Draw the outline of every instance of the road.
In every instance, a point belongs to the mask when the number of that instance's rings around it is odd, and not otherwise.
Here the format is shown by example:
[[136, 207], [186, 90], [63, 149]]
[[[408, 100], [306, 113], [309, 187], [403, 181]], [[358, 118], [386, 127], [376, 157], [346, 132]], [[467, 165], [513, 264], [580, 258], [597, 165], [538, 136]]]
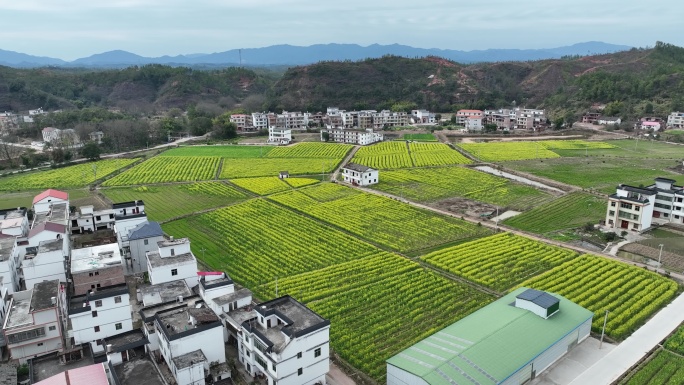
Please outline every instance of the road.
[[336, 181], [339, 173], [342, 167], [346, 165], [352, 158], [359, 149], [362, 146], [355, 145], [339, 165], [331, 176], [331, 181]]
[[203, 135], [205, 136], [200, 136], [188, 137], [176, 140], [172, 142], [162, 144], [148, 148], [139, 150], [125, 152], [119, 153], [102, 155], [101, 158], [104, 159], [111, 158], [115, 158], [131, 154], [153, 150], [171, 147], [175, 147], [182, 143], [188, 142], [188, 141], [201, 139], [206, 138], [207, 134]]
[[666, 307], [659, 312], [655, 316], [618, 346], [572, 381], [569, 385], [584, 385], [588, 384], [599, 385], [610, 385], [640, 360], [680, 325], [684, 320], [684, 293]]

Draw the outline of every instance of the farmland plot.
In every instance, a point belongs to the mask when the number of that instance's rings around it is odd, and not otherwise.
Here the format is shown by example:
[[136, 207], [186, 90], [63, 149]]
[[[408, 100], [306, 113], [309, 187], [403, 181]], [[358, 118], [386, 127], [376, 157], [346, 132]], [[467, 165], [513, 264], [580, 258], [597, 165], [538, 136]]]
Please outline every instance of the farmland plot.
[[452, 165], [465, 164], [471, 164], [473, 162], [457, 151], [449, 147], [445, 144], [439, 143], [409, 143], [410, 153], [416, 167]]
[[542, 234], [553, 231], [579, 227], [587, 223], [596, 223], [605, 217], [607, 208], [606, 200], [594, 196], [586, 193], [579, 192], [575, 192], [550, 202], [542, 205], [520, 215], [507, 219], [503, 223], [512, 227], [523, 230]]
[[216, 157], [194, 157], [158, 156], [148, 160], [105, 182], [102, 186], [120, 186], [174, 182], [201, 181], [214, 179], [220, 163], [220, 158]]
[[408, 168], [413, 167], [413, 163], [406, 146], [406, 142], [382, 142], [373, 145], [361, 147], [354, 155], [352, 162], [378, 169], [387, 169]]

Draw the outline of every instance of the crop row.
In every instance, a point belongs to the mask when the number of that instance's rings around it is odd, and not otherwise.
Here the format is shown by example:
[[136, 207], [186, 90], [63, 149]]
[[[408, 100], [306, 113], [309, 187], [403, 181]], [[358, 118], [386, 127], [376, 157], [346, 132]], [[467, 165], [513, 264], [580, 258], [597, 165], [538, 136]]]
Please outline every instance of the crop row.
[[230, 182], [242, 188], [260, 195], [267, 195], [288, 190], [292, 188], [278, 177], [258, 177], [254, 178], [234, 179]]
[[102, 160], [95, 162], [89, 162], [61, 168], [35, 172], [25, 173], [0, 179], [0, 191], [9, 191], [30, 190], [52, 188], [60, 188], [81, 187], [107, 176], [120, 169], [129, 165], [138, 159], [112, 159], [110, 160]]
[[[288, 294], [305, 303], [313, 310], [331, 321], [330, 340], [333, 348], [347, 361], [370, 375], [380, 383], [385, 383], [385, 360], [417, 342], [453, 323], [492, 301], [492, 298], [467, 286], [443, 278], [422, 268], [416, 263], [390, 253], [382, 253], [304, 274], [278, 280], [278, 295]], [[275, 282], [271, 282], [256, 289], [257, 294], [267, 298], [275, 298]]]
[[220, 163], [221, 158], [215, 157], [178, 157], [158, 156], [144, 162], [105, 182], [103, 186], [120, 186], [144, 184], [173, 182], [194, 181], [201, 181], [214, 179]]
[[504, 221], [505, 224], [522, 230], [538, 233], [544, 233], [552, 231], [571, 228], [578, 227], [587, 223], [596, 223], [605, 217], [607, 206], [605, 200], [598, 198], [586, 193], [578, 192], [574, 192], [551, 202], [539, 206], [527, 212], [508, 219]]
[[533, 142], [524, 142], [501, 142], [479, 143], [463, 143], [458, 145], [463, 149], [473, 155], [477, 158], [484, 161], [506, 161], [545, 158], [557, 158], [561, 156], [545, 147], [541, 141]]
[[668, 302], [677, 292], [678, 286], [675, 282], [651, 272], [612, 260], [589, 255], [584, 255], [567, 262], [543, 274], [524, 282], [520, 286], [531, 287], [560, 294], [572, 301], [594, 312], [594, 320], [592, 326], [595, 332], [601, 330], [605, 310], [610, 311], [605, 333], [617, 339], [626, 337], [649, 317]]
[[547, 140], [541, 142], [547, 149], [552, 150], [573, 150], [582, 149], [580, 150], [589, 149], [607, 149], [616, 148], [616, 146], [605, 142], [601, 142], [580, 140]]
[[499, 291], [505, 290], [531, 277], [535, 276], [574, 258], [576, 254], [569, 250], [551, 246], [526, 238], [507, 233], [501, 233], [492, 236], [464, 243], [425, 255], [421, 259], [436, 267]]
[[[458, 219], [442, 216], [407, 205], [384, 197], [363, 193], [324, 202], [312, 198], [305, 193], [320, 189], [324, 184], [295, 191], [272, 195], [270, 199], [312, 216], [322, 221], [328, 222], [367, 240], [401, 251], [414, 251], [457, 240], [487, 233], [482, 228]], [[328, 183], [325, 188], [341, 190], [348, 188], [341, 186], [331, 187]]]
[[342, 159], [353, 146], [345, 144], [322, 143], [316, 142], [304, 142], [292, 146], [280, 147], [275, 148], [268, 153], [267, 157], [272, 158], [313, 158], [336, 159]]
[[177, 148], [168, 150], [163, 153], [163, 156], [172, 156], [189, 157], [204, 156], [228, 158], [258, 158], [266, 156], [275, 147], [271, 146], [258, 146], [236, 145], [220, 145], [204, 146], [201, 145], [197, 146], [184, 146]]
[[307, 186], [319, 183], [321, 181], [317, 179], [305, 178], [287, 178], [286, 177], [285, 182], [291, 186], [291, 187], [296, 188]]
[[364, 257], [377, 252], [376, 248], [306, 217], [298, 215], [287, 209], [261, 199], [256, 199], [200, 215], [163, 224], [164, 230], [171, 235], [190, 237], [192, 244], [193, 252], [212, 268], [227, 271], [236, 281], [249, 287], [272, 280], [276, 277], [285, 277]]
[[128, 187], [121, 187], [109, 188], [101, 190], [112, 202], [122, 202], [136, 200], [144, 200], [146, 208], [146, 214], [150, 220], [165, 221], [170, 219], [219, 206], [224, 206], [244, 200], [247, 196], [235, 188], [224, 183], [211, 181], [186, 184]]
[[352, 161], [361, 164], [378, 169], [398, 169], [402, 168], [449, 165], [464, 164], [472, 163], [471, 161], [458, 152], [441, 143], [429, 143], [413, 142], [409, 143], [399, 142], [385, 142], [374, 145], [363, 147], [357, 151]]
[[291, 159], [283, 158], [236, 159], [229, 159], [225, 158], [223, 162], [222, 170], [220, 178], [225, 179], [244, 178], [268, 176], [278, 176], [280, 171], [288, 171], [290, 175], [299, 175], [329, 173], [333, 171], [342, 159], [306, 158], [295, 158]]
[[679, 385], [684, 384], [684, 358], [665, 350], [657, 352], [655, 357], [650, 360], [626, 381], [621, 382], [621, 384], [632, 385], [641, 385], [645, 384], [652, 385]]

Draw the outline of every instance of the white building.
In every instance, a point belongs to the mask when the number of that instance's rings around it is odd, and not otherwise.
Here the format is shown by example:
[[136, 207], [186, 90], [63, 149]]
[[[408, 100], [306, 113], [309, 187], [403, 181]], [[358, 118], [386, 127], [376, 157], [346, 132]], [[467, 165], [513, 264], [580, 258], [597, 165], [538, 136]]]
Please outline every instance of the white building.
[[236, 124], [238, 131], [246, 131], [255, 127], [252, 123], [252, 116], [244, 114], [234, 114], [230, 116], [230, 122]]
[[412, 110], [411, 115], [413, 120], [415, 124], [425, 124], [434, 123], [436, 122], [435, 117], [435, 113], [430, 112], [426, 110]]
[[20, 263], [20, 277], [23, 281], [23, 286], [28, 290], [32, 289], [35, 285], [46, 280], [57, 280], [61, 282], [66, 282], [66, 264], [69, 252], [65, 255], [64, 250], [65, 239], [60, 238], [43, 241], [41, 241], [37, 247], [28, 247], [26, 253]]
[[456, 122], [458, 125], [465, 126], [469, 117], [475, 117], [484, 118], [484, 114], [483, 111], [479, 110], [471, 110], [465, 109], [457, 111], [456, 115]]
[[128, 289], [125, 284], [106, 287], [91, 291], [84, 295], [71, 298], [68, 314], [71, 328], [67, 333], [71, 346], [90, 343], [92, 353], [104, 353], [105, 349], [102, 339], [133, 330], [132, 319], [132, 312]]
[[292, 140], [292, 130], [289, 128], [273, 127], [269, 127], [268, 130], [269, 135], [268, 142], [270, 143], [285, 144], [289, 144]]
[[125, 250], [126, 254], [125, 257], [130, 260], [131, 265], [137, 267], [139, 271], [146, 271], [147, 267], [147, 261], [146, 256], [148, 252], [157, 250], [158, 246], [158, 242], [164, 240], [164, 233], [158, 222], [150, 221], [146, 221], [140, 223], [136, 226], [128, 230], [128, 246]]
[[379, 171], [370, 167], [357, 164], [353, 163], [349, 163], [342, 168], [342, 172], [345, 182], [353, 184], [353, 185], [366, 186], [378, 183], [379, 179]]
[[34, 213], [42, 213], [49, 212], [52, 205], [58, 203], [66, 203], [68, 207], [69, 200], [68, 193], [57, 190], [52, 189], [48, 189], [34, 197], [33, 202], [33, 209]]
[[483, 119], [482, 117], [470, 116], [465, 120], [465, 124], [464, 125], [466, 130], [471, 131], [481, 131], [483, 128]]
[[252, 292], [248, 289], [237, 286], [227, 274], [223, 273], [220, 275], [211, 275], [214, 273], [205, 273], [199, 272], [202, 276], [199, 281], [199, 293], [209, 308], [222, 318], [226, 319], [226, 327], [224, 330], [224, 341], [228, 343], [231, 336], [237, 342], [237, 335], [241, 322], [234, 321], [231, 325], [230, 320], [231, 312], [248, 307], [252, 302]]
[[0, 234], [15, 237], [25, 237], [28, 233], [29, 229], [29, 225], [26, 208], [16, 208], [12, 209], [0, 210]]
[[[402, 111], [400, 112], [395, 112], [387, 110], [382, 110], [382, 111], [371, 114], [372, 120], [373, 128], [378, 129], [382, 129], [388, 127], [394, 127], [407, 126], [409, 123], [409, 117], [407, 113]], [[428, 115], [427, 111], [425, 111]], [[434, 123], [434, 116], [433, 121]]]
[[252, 123], [256, 130], [264, 130], [269, 128], [269, 122], [268, 117], [266, 113], [252, 113], [251, 118], [252, 116]]
[[684, 112], [673, 112], [668, 116], [667, 123], [667, 127], [675, 129], [680, 129], [684, 128]]
[[99, 210], [94, 210], [94, 206], [90, 205], [81, 206], [78, 211], [70, 215], [70, 230], [71, 234], [81, 234], [87, 232], [93, 232], [98, 230], [113, 229], [115, 222], [115, 212], [113, 209]]
[[648, 229], [653, 222], [664, 223], [684, 223], [684, 187], [675, 185], [675, 180], [664, 178], [655, 178], [655, 184], [643, 188], [624, 185], [619, 185], [615, 194], [609, 197], [606, 219], [606, 226], [616, 228], [628, 230], [641, 231]]
[[62, 352], [64, 348], [64, 337], [61, 320], [66, 314], [66, 299], [64, 286], [57, 280], [39, 282], [33, 289], [14, 293], [10, 303], [10, 310], [3, 323], [3, 331], [11, 359], [20, 363], [25, 363], [28, 358], [56, 352]]
[[18, 258], [18, 252], [15, 237], [0, 235], [0, 290], [5, 287], [11, 294], [18, 290], [16, 286], [18, 276], [16, 269], [16, 261]]
[[305, 130], [308, 126], [310, 114], [308, 113], [283, 111], [281, 114], [276, 114], [275, 127], [288, 129], [295, 130]]
[[45, 127], [42, 131], [42, 135], [43, 141], [47, 143], [51, 143], [58, 140], [59, 139], [61, 130], [53, 127]]
[[146, 213], [145, 212], [144, 200], [134, 200], [136, 201], [131, 201], [112, 204], [112, 208], [117, 219], [122, 219], [119, 217], [135, 216]]
[[329, 129], [327, 130], [321, 130], [321, 141], [326, 141], [325, 137], [327, 133], [327, 141], [332, 141], [332, 142], [353, 144], [362, 145], [366, 145], [383, 141], [383, 133], [375, 132], [371, 129], [362, 130], [346, 129]]
[[118, 244], [113, 243], [71, 250], [71, 256], [70, 271], [73, 284], [73, 291], [74, 295], [84, 295], [90, 291], [98, 290], [102, 287], [108, 287], [125, 283], [123, 260]]
[[600, 125], [617, 125], [621, 124], [622, 120], [618, 117], [610, 117], [602, 116], [598, 118], [597, 123]]
[[329, 340], [330, 322], [320, 316], [289, 296], [285, 296], [257, 305], [252, 312], [253, 317], [242, 322], [238, 342], [239, 361], [252, 376], [263, 374], [267, 379], [269, 385], [312, 385], [317, 383], [326, 384], [326, 375], [329, 370]]
[[197, 286], [198, 282], [197, 271], [197, 264], [196, 259], [190, 248], [190, 242], [187, 238], [175, 239], [173, 238], [157, 242], [158, 247], [157, 251], [147, 252], [148, 272], [151, 284], [155, 285], [161, 283], [184, 279], [189, 287]]

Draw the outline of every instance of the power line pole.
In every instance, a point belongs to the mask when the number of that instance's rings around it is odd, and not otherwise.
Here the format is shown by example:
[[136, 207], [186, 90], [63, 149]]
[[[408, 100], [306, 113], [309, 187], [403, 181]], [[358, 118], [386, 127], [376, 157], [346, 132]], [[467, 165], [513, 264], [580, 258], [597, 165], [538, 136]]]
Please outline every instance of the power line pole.
[[602, 348], [602, 344], [604, 337], [606, 324], [609, 311], [607, 310], [605, 310], [605, 315], [604, 320], [601, 337], [600, 339], [599, 350]]

